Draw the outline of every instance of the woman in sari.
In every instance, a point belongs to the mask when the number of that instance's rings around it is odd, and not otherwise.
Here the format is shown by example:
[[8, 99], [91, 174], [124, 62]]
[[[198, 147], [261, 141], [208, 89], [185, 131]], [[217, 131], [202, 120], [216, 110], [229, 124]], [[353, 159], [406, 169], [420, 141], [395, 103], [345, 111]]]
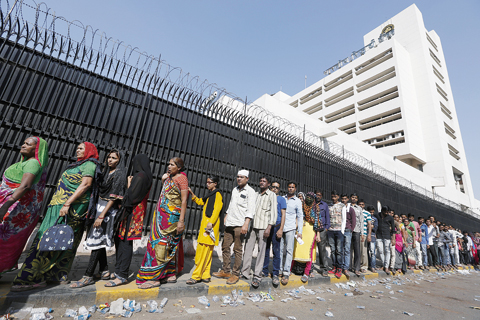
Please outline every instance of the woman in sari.
[[203, 206], [202, 218], [197, 241], [197, 245], [195, 259], [195, 264], [196, 266], [191, 278], [185, 283], [189, 285], [195, 284], [201, 281], [206, 283], [210, 282], [211, 278], [210, 272], [211, 268], [212, 257], [214, 246], [218, 245], [220, 236], [219, 231], [220, 223], [219, 218], [223, 205], [223, 199], [222, 195], [218, 189], [219, 179], [217, 176], [209, 176], [207, 179], [207, 184], [208, 194], [203, 198], [198, 198], [188, 187], [188, 191], [192, 194], [192, 200], [198, 205]]
[[319, 211], [318, 203], [315, 201], [316, 197], [313, 192], [308, 192], [303, 201], [303, 214], [304, 220], [303, 225], [302, 240], [305, 242], [301, 245], [296, 241], [295, 243], [293, 257], [295, 263], [301, 263], [306, 265], [301, 280], [304, 284], [308, 281], [309, 277], [313, 277], [311, 270], [312, 264], [316, 259], [316, 232], [322, 228]]
[[39, 219], [46, 181], [46, 168], [48, 164], [48, 146], [45, 140], [38, 137], [30, 137], [26, 139], [21, 147], [20, 153], [22, 157], [21, 161], [12, 165], [5, 170], [0, 187], [0, 227], [0, 274], [10, 271], [17, 268], [17, 262], [30, 235], [34, 229]]
[[415, 247], [416, 246], [415, 241], [415, 236], [416, 232], [414, 224], [407, 219], [409, 218], [405, 218], [403, 222], [404, 224], [406, 241], [405, 244], [407, 263], [408, 268], [413, 271], [413, 267], [416, 265], [417, 255]]
[[152, 223], [152, 227], [149, 241], [147, 245], [147, 250], [138, 274], [136, 282], [140, 289], [147, 289], [160, 286], [161, 283], [176, 283], [176, 276], [181, 270], [183, 266], [183, 260], [182, 245], [181, 241], [184, 229], [184, 222], [188, 197], [188, 180], [184, 172], [184, 161], [180, 158], [174, 158], [169, 161], [167, 173], [162, 176], [163, 186], [157, 207], [154, 213]]
[[143, 221], [145, 214], [149, 193], [153, 180], [153, 176], [151, 171], [149, 158], [144, 154], [137, 154], [132, 161], [132, 175], [127, 178], [127, 190], [124, 197], [121, 208], [115, 220], [116, 230], [118, 230], [118, 234], [115, 238], [116, 256], [115, 272], [112, 278], [115, 279], [106, 283], [104, 287], [113, 287], [127, 283], [129, 273], [129, 269], [133, 254], [133, 240], [140, 240], [143, 228]]
[[[44, 219], [28, 253], [25, 262], [13, 282], [12, 291], [22, 291], [45, 287], [47, 282], [60, 283], [68, 283], [68, 276], [79, 244], [84, 230], [85, 219], [91, 208], [95, 208], [97, 197], [97, 188], [101, 175], [97, 149], [94, 145], [88, 142], [83, 142], [76, 148], [77, 161], [67, 167], [59, 179], [56, 190], [50, 202]], [[64, 251], [40, 251], [37, 246], [44, 232], [55, 224], [59, 217], [65, 217], [67, 223], [74, 230], [74, 241], [72, 249]]]
[[88, 228], [88, 233], [84, 244], [85, 250], [92, 250], [87, 268], [82, 279], [71, 284], [70, 288], [78, 288], [95, 283], [93, 277], [97, 264], [99, 264], [99, 273], [98, 278], [105, 280], [110, 279], [110, 273], [108, 269], [107, 255], [106, 248], [110, 248], [114, 246], [114, 227], [115, 217], [118, 211], [125, 189], [127, 181], [126, 176], [126, 169], [124, 163], [124, 156], [118, 150], [114, 149], [107, 155], [103, 172], [103, 180], [99, 187], [99, 195], [96, 208], [96, 214], [87, 220]]

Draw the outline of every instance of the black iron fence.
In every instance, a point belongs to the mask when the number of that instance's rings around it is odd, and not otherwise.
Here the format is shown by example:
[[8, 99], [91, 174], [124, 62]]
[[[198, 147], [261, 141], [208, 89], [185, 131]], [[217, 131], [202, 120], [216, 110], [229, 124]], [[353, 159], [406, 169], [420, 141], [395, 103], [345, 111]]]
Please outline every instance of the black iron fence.
[[[140, 54], [135, 66], [128, 64], [128, 57], [122, 60], [105, 53], [105, 45], [102, 50], [94, 50], [85, 44], [85, 37], [80, 43], [55, 32], [47, 25], [41, 28], [39, 23], [30, 24], [17, 16], [5, 17], [5, 12], [0, 11], [2, 22], [0, 33], [0, 170], [19, 160], [19, 147], [27, 136], [39, 135], [49, 142], [50, 160], [46, 200], [51, 198], [57, 179], [68, 163], [74, 161], [75, 146], [85, 140], [97, 145], [102, 162], [109, 149], [116, 148], [123, 150], [130, 161], [136, 153], [145, 153], [150, 156], [154, 180], [146, 212], [151, 214], [161, 191], [161, 178], [170, 157], [179, 156], [185, 160], [190, 185], [196, 194], [204, 195], [206, 176], [213, 173], [219, 176], [227, 205], [237, 170], [243, 168], [251, 170], [251, 185], [256, 186], [260, 175], [266, 174], [279, 181], [285, 191], [288, 180], [297, 182], [301, 191], [325, 190], [326, 199], [331, 189], [347, 193], [355, 192], [369, 204], [374, 204], [378, 200], [392, 207], [399, 213], [413, 213], [417, 216], [433, 215], [462, 229], [472, 230], [480, 228], [480, 221], [465, 213], [385, 177], [350, 159], [328, 151], [311, 142], [312, 138], [294, 134], [286, 127], [280, 128], [249, 113], [247, 107], [228, 105], [227, 100], [211, 97], [215, 89], [221, 98], [225, 92], [181, 73], [176, 78], [171, 75], [178, 71], [159, 60]], [[192, 204], [187, 211], [186, 224], [186, 237], [197, 235], [202, 211]]]

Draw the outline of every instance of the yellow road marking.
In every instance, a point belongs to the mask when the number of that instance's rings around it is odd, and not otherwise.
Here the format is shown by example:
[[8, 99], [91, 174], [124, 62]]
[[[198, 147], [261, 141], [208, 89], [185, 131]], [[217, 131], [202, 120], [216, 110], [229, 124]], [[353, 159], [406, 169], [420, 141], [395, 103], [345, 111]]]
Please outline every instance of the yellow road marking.
[[149, 289], [139, 289], [137, 286], [135, 281], [131, 281], [131, 282], [127, 284], [114, 287], [105, 287], [104, 285], [108, 281], [99, 281], [95, 283], [96, 289], [96, 303], [99, 304], [116, 300], [120, 298], [135, 300], [143, 300], [156, 299], [159, 294], [160, 287], [153, 288]]

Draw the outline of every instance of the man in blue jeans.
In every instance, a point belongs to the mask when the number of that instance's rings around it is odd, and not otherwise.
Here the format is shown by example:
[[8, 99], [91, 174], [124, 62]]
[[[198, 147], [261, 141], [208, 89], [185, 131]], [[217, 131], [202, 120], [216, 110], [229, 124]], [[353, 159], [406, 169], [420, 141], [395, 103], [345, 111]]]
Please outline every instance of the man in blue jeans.
[[266, 276], [268, 275], [270, 252], [270, 245], [272, 245], [273, 253], [273, 262], [272, 283], [274, 286], [278, 286], [280, 282], [279, 279], [279, 273], [281, 260], [280, 251], [280, 246], [284, 227], [285, 223], [286, 211], [286, 201], [284, 197], [278, 195], [280, 190], [280, 183], [276, 181], [271, 184], [271, 191], [277, 195], [277, 220], [274, 229], [270, 234], [266, 241], [266, 247], [263, 270], [263, 275]]
[[333, 204], [329, 207], [330, 223], [330, 227], [327, 232], [328, 239], [331, 250], [331, 256], [333, 267], [328, 273], [333, 274], [339, 279], [342, 275], [343, 268], [344, 248], [344, 235], [346, 219], [345, 215], [344, 206], [339, 200], [339, 193], [335, 190], [331, 192], [331, 197]]
[[[294, 244], [296, 233], [298, 238], [302, 239], [303, 223], [303, 215], [302, 202], [296, 195], [297, 184], [293, 182], [289, 182], [287, 186], [288, 194], [284, 197], [287, 204], [285, 215], [285, 222], [280, 248], [280, 255], [281, 257], [280, 268], [283, 274], [281, 283], [284, 285], [288, 284], [293, 256]], [[284, 250], [286, 250], [285, 260], [282, 259]]]
[[426, 268], [428, 268], [428, 255], [427, 251], [428, 239], [428, 228], [423, 217], [418, 217], [418, 222], [420, 226], [421, 236], [421, 243], [420, 241], [421, 250], [423, 265]]
[[376, 272], [376, 233], [378, 226], [378, 221], [375, 215], [375, 210], [373, 206], [368, 206], [367, 209], [371, 216], [371, 232], [367, 235], [368, 251], [368, 270], [374, 273]]
[[343, 264], [343, 273], [347, 278], [351, 277], [348, 270], [350, 266], [351, 256], [351, 252], [352, 232], [354, 231], [356, 224], [356, 213], [355, 211], [349, 202], [349, 198], [347, 194], [341, 194], [341, 201], [344, 205], [343, 210], [345, 217], [344, 241]]

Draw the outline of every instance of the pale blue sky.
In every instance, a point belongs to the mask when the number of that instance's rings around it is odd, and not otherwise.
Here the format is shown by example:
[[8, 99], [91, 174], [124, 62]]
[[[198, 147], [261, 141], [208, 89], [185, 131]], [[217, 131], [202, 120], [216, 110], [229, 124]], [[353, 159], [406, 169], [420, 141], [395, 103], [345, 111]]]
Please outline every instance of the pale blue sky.
[[[250, 1], [218, 1], [102, 0], [44, 0], [59, 15], [69, 20], [79, 20], [85, 25], [90, 25], [105, 32], [109, 36], [121, 40], [150, 54], [159, 55], [170, 64], [215, 83], [240, 97], [247, 96], [249, 101], [253, 101], [265, 93], [274, 93], [281, 89], [288, 94], [293, 94], [304, 88], [304, 76], [308, 75], [307, 86], [323, 78], [323, 71], [351, 52], [363, 46], [363, 35], [412, 4], [412, 1], [378, 1], [374, 0], [354, 1]], [[477, 161], [480, 155], [478, 139], [480, 135], [480, 91], [478, 84], [480, 77], [480, 23], [480, 0], [431, 0], [415, 2], [422, 13], [427, 29], [436, 31], [441, 38], [467, 156], [468, 163], [476, 198], [480, 200], [480, 170]]]

